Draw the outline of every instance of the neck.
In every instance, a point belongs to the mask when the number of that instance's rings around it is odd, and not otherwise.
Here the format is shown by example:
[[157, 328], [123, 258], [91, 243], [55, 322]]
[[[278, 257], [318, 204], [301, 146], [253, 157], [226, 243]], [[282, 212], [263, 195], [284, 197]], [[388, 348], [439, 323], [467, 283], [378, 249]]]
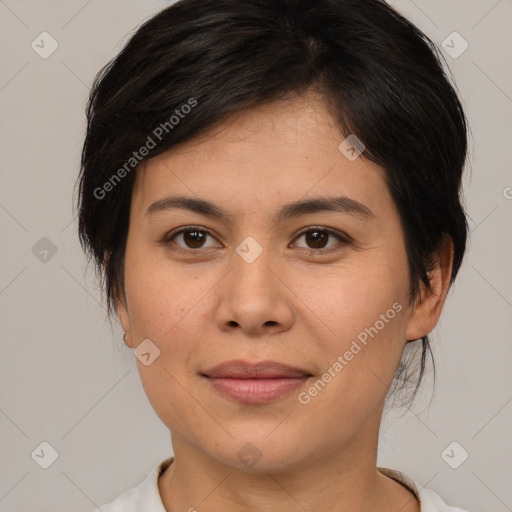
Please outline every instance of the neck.
[[243, 471], [236, 467], [221, 463], [204, 453], [193, 448], [177, 435], [173, 434], [174, 461], [159, 479], [159, 489], [163, 504], [168, 512], [176, 512], [180, 510], [193, 511], [264, 512], [271, 510], [294, 512], [298, 510], [329, 510], [340, 512], [396, 511], [407, 512], [420, 512], [419, 503], [411, 492], [395, 481], [379, 473], [376, 466], [377, 440], [369, 444], [367, 436], [362, 436], [355, 442], [351, 441], [350, 448], [331, 449], [329, 453], [315, 453], [304, 457], [292, 466], [284, 465], [270, 467], [258, 464], [259, 470]]

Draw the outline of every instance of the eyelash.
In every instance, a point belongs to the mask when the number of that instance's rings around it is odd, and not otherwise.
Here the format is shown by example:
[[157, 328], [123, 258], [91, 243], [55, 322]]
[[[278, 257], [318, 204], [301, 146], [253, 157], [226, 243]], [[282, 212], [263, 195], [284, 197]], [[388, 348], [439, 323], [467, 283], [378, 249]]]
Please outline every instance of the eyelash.
[[[294, 240], [298, 239], [305, 234], [312, 232], [317, 232], [326, 233], [339, 239], [343, 245], [348, 244], [351, 240], [348, 235], [341, 234], [331, 229], [319, 226], [313, 226], [305, 229], [298, 233]], [[199, 226], [188, 226], [179, 230], [169, 234], [161, 241], [165, 244], [169, 244], [178, 236], [184, 233], [194, 231], [209, 235], [213, 238], [215, 238], [210, 231]], [[316, 257], [334, 252], [340, 249], [340, 247], [335, 247], [327, 249], [311, 249], [301, 248], [310, 256]], [[177, 246], [177, 248], [173, 248], [175, 251], [188, 254], [193, 253], [197, 253], [206, 250], [201, 248], [195, 249], [187, 249]]]

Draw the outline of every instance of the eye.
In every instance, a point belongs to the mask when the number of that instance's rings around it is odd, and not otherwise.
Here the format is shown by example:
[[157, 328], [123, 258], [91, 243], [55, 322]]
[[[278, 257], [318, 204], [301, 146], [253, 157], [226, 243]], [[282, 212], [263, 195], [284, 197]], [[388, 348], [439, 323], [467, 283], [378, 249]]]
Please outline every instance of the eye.
[[[349, 237], [346, 235], [342, 235], [332, 230], [321, 227], [313, 227], [303, 231], [296, 239], [297, 240], [303, 237], [310, 248], [304, 247], [309, 255], [316, 256], [331, 252], [340, 248], [339, 245], [343, 246], [349, 243]], [[333, 237], [337, 238], [342, 243], [328, 245], [329, 238]]]
[[[299, 247], [305, 250], [309, 256], [318, 256], [326, 253], [330, 253], [336, 250], [350, 242], [350, 237], [341, 234], [327, 228], [321, 227], [309, 227], [298, 235], [295, 240], [305, 237], [304, 238], [309, 247]], [[221, 244], [214, 243], [208, 246], [204, 244], [209, 237], [214, 239], [213, 235], [207, 230], [198, 226], [188, 226], [172, 233], [166, 236], [163, 242], [167, 244], [172, 243], [178, 247], [172, 250], [191, 253], [210, 247], [221, 247]], [[329, 239], [335, 237], [341, 243], [328, 245]]]
[[[189, 226], [179, 230], [167, 236], [164, 241], [167, 243], [174, 242], [178, 247], [178, 251], [182, 250], [188, 252], [193, 251], [196, 249], [201, 249], [205, 247], [204, 243], [208, 237], [214, 238], [209, 231], [196, 226]], [[179, 244], [174, 240], [181, 240], [184, 245]], [[219, 245], [214, 244], [214, 245], [208, 247], [214, 247]]]

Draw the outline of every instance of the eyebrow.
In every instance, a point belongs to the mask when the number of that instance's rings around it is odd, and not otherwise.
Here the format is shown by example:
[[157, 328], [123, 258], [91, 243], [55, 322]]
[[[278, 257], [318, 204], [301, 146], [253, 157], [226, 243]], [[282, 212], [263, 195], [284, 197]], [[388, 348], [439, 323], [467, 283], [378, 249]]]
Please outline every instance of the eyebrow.
[[[311, 199], [293, 202], [282, 207], [275, 216], [275, 222], [281, 222], [285, 220], [303, 215], [329, 211], [338, 212], [370, 219], [375, 217], [374, 213], [365, 205], [353, 199], [343, 196], [337, 197], [316, 197]], [[226, 212], [219, 206], [209, 201], [192, 197], [178, 196], [169, 196], [156, 201], [149, 206], [145, 215], [149, 215], [159, 212], [179, 209], [193, 212], [213, 218], [226, 219], [232, 216]]]

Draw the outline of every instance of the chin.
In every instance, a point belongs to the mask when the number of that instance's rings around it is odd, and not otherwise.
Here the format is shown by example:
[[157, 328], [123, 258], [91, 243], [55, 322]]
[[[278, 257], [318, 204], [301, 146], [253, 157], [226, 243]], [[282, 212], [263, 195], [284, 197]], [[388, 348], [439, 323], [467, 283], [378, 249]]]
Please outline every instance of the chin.
[[276, 435], [274, 439], [267, 437], [247, 434], [242, 440], [235, 436], [230, 440], [229, 445], [221, 448], [217, 445], [216, 449], [207, 451], [208, 455], [219, 463], [225, 465], [234, 471], [253, 474], [276, 473], [288, 471], [305, 463], [304, 443], [298, 438], [292, 435], [281, 437]]

